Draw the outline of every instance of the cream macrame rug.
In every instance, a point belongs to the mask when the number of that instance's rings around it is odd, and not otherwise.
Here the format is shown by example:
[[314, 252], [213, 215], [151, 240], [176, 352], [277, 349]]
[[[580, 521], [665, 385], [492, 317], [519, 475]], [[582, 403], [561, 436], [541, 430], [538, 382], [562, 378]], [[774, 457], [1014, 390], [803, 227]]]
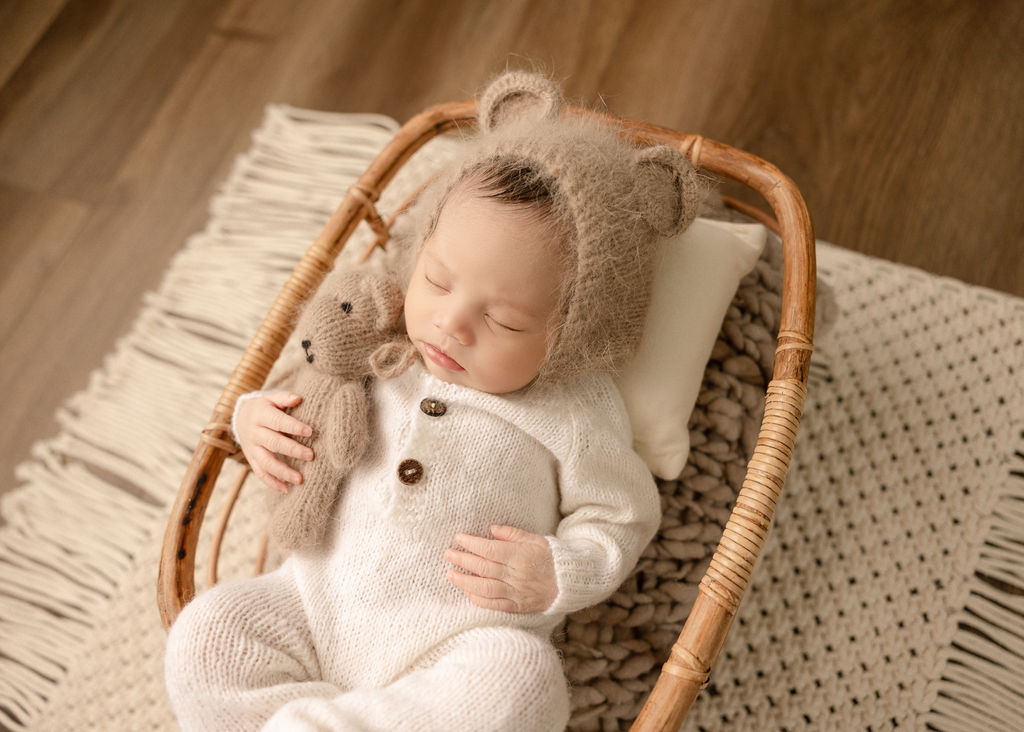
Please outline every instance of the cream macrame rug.
[[[819, 248], [819, 278], [832, 290], [840, 316], [819, 338], [804, 422], [775, 526], [708, 690], [697, 700], [686, 729], [1022, 729], [1024, 681], [1024, 302], [824, 245]], [[158, 291], [148, 296], [135, 325], [91, 381], [60, 413], [61, 433], [39, 444], [18, 473], [21, 487], [3, 496], [0, 535], [0, 726], [13, 729], [174, 730], [162, 683], [163, 632], [155, 604], [156, 566], [169, 504], [223, 384], [287, 274], [349, 186], [398, 127], [380, 116], [332, 115], [274, 106], [211, 208], [211, 222], [175, 259]], [[683, 482], [662, 485], [668, 500], [695, 523], [668, 526], [643, 566], [677, 568], [679, 583], [636, 581], [605, 609], [571, 620], [565, 646], [579, 729], [615, 729], [636, 710], [681, 617], [715, 542], [737, 479], [732, 445], [749, 443], [750, 404], [719, 397], [702, 400], [691, 426], [697, 439]], [[242, 498], [221, 556], [222, 578], [248, 574], [261, 522], [259, 502]], [[441, 141], [416, 156], [381, 202], [387, 211], [451, 150]], [[720, 350], [743, 349], [764, 369], [763, 325], [735, 318], [724, 327]], [[750, 283], [737, 297], [736, 318], [751, 309], [754, 291], [771, 301], [771, 283]], [[737, 386], [727, 373], [709, 367], [705, 388]], [[654, 627], [644, 638], [616, 643], [618, 629]], [[596, 622], [591, 660], [573, 648]], [[342, 256], [357, 255], [370, 237], [362, 230]], [[220, 511], [216, 494], [206, 524]]]

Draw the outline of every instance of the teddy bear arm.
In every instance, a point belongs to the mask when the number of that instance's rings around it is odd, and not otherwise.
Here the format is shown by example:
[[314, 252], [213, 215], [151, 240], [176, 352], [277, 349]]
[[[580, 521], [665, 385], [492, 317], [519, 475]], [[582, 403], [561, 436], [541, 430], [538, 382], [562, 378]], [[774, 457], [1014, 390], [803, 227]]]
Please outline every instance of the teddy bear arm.
[[322, 441], [321, 448], [336, 470], [346, 472], [361, 458], [366, 449], [369, 439], [368, 402], [365, 388], [360, 383], [348, 382], [341, 386], [331, 398], [331, 405], [326, 417], [329, 423], [322, 432]]

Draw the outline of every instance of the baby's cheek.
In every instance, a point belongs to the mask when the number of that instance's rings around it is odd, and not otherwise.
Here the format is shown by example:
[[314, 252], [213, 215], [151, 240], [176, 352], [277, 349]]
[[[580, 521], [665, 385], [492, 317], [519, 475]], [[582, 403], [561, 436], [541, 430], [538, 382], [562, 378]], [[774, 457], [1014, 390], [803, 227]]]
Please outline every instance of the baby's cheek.
[[532, 339], [519, 344], [515, 347], [510, 349], [503, 359], [510, 371], [514, 371], [517, 375], [529, 380], [538, 374], [546, 353], [543, 340]]
[[538, 372], [547, 354], [547, 339], [542, 334], [531, 338], [524, 348], [519, 349], [523, 357], [525, 363]]

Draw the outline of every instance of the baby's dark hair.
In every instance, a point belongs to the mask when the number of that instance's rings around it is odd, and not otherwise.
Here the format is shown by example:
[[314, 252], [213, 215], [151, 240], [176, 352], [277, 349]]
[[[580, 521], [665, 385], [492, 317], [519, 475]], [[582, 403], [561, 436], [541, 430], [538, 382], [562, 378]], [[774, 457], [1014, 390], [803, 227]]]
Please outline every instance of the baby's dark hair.
[[485, 196], [511, 205], [542, 209], [553, 209], [554, 201], [553, 183], [548, 181], [536, 168], [516, 159], [506, 157], [488, 160], [481, 164], [479, 168], [471, 172], [469, 177], [477, 182], [477, 190]]
[[544, 174], [540, 169], [514, 156], [497, 156], [482, 160], [467, 170], [456, 187], [462, 187], [483, 198], [493, 200], [521, 211], [537, 222], [547, 225], [563, 240], [568, 239], [571, 229], [571, 221], [558, 207], [557, 182]]
[[477, 197], [506, 205], [523, 213], [528, 219], [550, 228], [558, 244], [563, 263], [567, 264], [574, 261], [574, 251], [570, 243], [574, 230], [571, 218], [560, 207], [561, 197], [557, 195], [557, 182], [544, 174], [540, 169], [514, 156], [495, 156], [481, 160], [464, 170], [457, 181], [440, 201], [432, 215], [424, 241], [432, 234], [442, 210], [452, 195], [461, 190]]

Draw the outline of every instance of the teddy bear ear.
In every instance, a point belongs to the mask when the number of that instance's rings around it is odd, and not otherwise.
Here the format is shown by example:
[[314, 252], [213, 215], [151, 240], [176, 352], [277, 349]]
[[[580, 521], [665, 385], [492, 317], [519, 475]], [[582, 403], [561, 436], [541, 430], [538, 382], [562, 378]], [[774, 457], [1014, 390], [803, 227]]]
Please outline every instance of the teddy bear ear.
[[401, 322], [404, 306], [403, 294], [397, 283], [389, 279], [381, 277], [369, 278], [369, 288], [376, 314], [374, 326], [377, 332], [384, 332], [396, 330]]
[[681, 232], [690, 224], [697, 214], [702, 194], [702, 188], [696, 172], [686, 157], [673, 147], [662, 145], [640, 149], [635, 156], [636, 184], [635, 192], [642, 218], [659, 235], [668, 236]]
[[501, 75], [491, 82], [481, 97], [478, 106], [480, 128], [489, 132], [515, 121], [538, 121], [546, 119], [556, 119], [563, 104], [561, 93], [557, 86], [549, 79], [539, 74], [517, 71], [513, 71]]

